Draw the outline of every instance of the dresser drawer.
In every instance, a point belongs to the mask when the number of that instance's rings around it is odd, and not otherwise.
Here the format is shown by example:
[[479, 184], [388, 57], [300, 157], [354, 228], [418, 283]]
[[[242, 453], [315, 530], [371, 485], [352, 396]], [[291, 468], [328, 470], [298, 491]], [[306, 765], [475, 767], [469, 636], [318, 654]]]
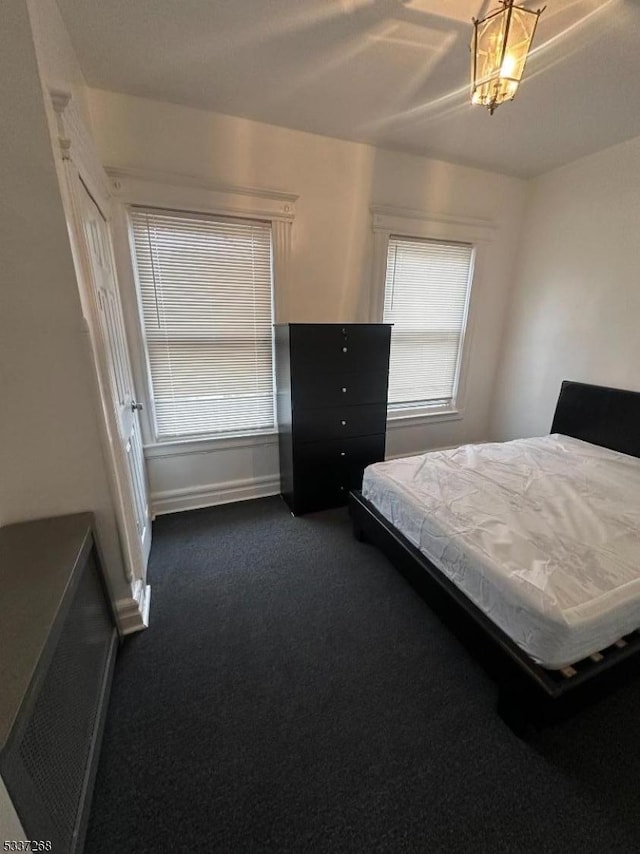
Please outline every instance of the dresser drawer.
[[296, 472], [295, 485], [295, 498], [294, 513], [298, 514], [326, 508], [339, 506], [347, 503], [349, 491], [362, 488], [362, 468], [351, 466], [342, 466], [324, 470], [322, 477], [304, 476], [302, 472]]
[[303, 380], [297, 376], [293, 383], [294, 408], [317, 408], [379, 403], [386, 403], [387, 397], [388, 374], [381, 370], [376, 372], [360, 373], [322, 373], [313, 380]]
[[366, 404], [358, 406], [346, 406], [323, 409], [295, 409], [293, 416], [294, 454], [301, 443], [385, 433], [387, 410], [386, 404]]
[[296, 479], [293, 496], [290, 505], [294, 515], [298, 515], [346, 505], [348, 500], [349, 489], [347, 485], [336, 479], [334, 482], [312, 483]]
[[330, 471], [338, 473], [350, 471], [352, 469], [360, 470], [360, 476], [364, 468], [371, 463], [384, 459], [385, 445], [385, 433], [374, 435], [339, 439], [335, 440], [310, 442], [297, 445], [294, 454], [294, 464], [303, 477], [309, 476], [318, 479], [322, 479], [324, 473]]
[[327, 373], [382, 372], [386, 375], [388, 371], [388, 356], [390, 333], [390, 325], [310, 325], [298, 324], [292, 326], [290, 342], [291, 351], [292, 379], [294, 383], [317, 379]]

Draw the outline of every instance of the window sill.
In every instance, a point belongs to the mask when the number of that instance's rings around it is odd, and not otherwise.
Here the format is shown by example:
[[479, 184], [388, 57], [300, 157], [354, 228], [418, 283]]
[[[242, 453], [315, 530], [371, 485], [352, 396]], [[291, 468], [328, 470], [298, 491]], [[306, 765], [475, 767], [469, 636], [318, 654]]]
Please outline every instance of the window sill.
[[[271, 431], [266, 433], [250, 434], [240, 434], [216, 438], [209, 437], [203, 438], [167, 440], [144, 445], [144, 454], [146, 459], [152, 459], [235, 450], [278, 445], [278, 432]], [[387, 415], [387, 430], [400, 429], [463, 419], [464, 411], [456, 409], [432, 412], [416, 409]]]
[[464, 416], [464, 410], [460, 409], [452, 409], [429, 412], [424, 409], [421, 410], [418, 409], [401, 412], [396, 411], [388, 413], [387, 422], [387, 429], [396, 429], [430, 424], [449, 421], [462, 420]]
[[146, 459], [150, 459], [216, 452], [263, 446], [276, 445], [278, 441], [278, 432], [269, 431], [265, 433], [247, 434], [240, 434], [214, 438], [210, 437], [202, 438], [167, 440], [160, 442], [150, 443], [144, 446], [144, 454]]

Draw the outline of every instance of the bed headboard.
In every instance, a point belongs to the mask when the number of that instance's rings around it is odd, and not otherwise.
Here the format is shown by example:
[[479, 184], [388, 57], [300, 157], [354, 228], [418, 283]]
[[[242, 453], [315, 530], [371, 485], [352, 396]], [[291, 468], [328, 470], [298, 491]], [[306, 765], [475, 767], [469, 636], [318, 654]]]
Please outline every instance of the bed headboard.
[[561, 388], [550, 433], [559, 433], [570, 436], [632, 456], [640, 457], [640, 392], [612, 388], [571, 381], [563, 381]]

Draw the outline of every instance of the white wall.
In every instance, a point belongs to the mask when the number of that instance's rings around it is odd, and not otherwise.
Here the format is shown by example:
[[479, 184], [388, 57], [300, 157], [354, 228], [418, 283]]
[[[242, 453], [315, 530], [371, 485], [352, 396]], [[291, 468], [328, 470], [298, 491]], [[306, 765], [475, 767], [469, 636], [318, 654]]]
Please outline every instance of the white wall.
[[[76, 279], [58, 182], [26, 0], [6, 0], [0, 30], [0, 101], [2, 105], [0, 177], [0, 257], [3, 261], [0, 294], [0, 523], [87, 510], [96, 512], [101, 542], [115, 595], [124, 595], [124, 574], [94, 408], [94, 386], [89, 347], [81, 311]], [[56, 84], [63, 82], [60, 63]]]
[[[493, 220], [496, 228], [476, 294], [477, 313], [471, 352], [465, 419], [389, 430], [388, 453], [399, 454], [486, 438], [488, 432], [489, 404], [526, 187], [524, 181], [477, 170], [194, 109], [91, 89], [90, 106], [95, 137], [105, 164], [197, 176], [225, 184], [274, 189], [298, 194], [293, 239], [290, 288], [281, 320], [321, 322], [367, 320], [373, 244], [369, 208], [372, 204], [416, 209], [432, 214]], [[158, 507], [174, 507], [192, 488], [208, 495], [221, 480], [230, 489], [244, 489], [256, 475], [277, 482], [277, 455], [274, 445], [170, 458], [150, 458], [150, 483]]]
[[561, 381], [568, 379], [640, 390], [640, 240], [637, 233], [640, 221], [640, 137], [584, 158], [532, 181], [515, 283], [496, 386], [492, 435], [499, 439], [545, 434], [549, 431]]

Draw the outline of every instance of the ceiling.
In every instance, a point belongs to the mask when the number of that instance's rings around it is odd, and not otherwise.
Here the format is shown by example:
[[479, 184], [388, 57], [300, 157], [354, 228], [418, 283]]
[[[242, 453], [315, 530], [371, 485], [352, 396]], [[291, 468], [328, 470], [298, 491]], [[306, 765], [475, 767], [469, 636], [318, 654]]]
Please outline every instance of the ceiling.
[[524, 81], [514, 102], [502, 105], [492, 117], [485, 108], [468, 105], [469, 44], [472, 17], [485, 13], [498, 4], [484, 0], [134, 0], [57, 0], [88, 83], [97, 87], [246, 117], [278, 125], [445, 159], [527, 178], [640, 133], [640, 0], [550, 0], [540, 21]]

